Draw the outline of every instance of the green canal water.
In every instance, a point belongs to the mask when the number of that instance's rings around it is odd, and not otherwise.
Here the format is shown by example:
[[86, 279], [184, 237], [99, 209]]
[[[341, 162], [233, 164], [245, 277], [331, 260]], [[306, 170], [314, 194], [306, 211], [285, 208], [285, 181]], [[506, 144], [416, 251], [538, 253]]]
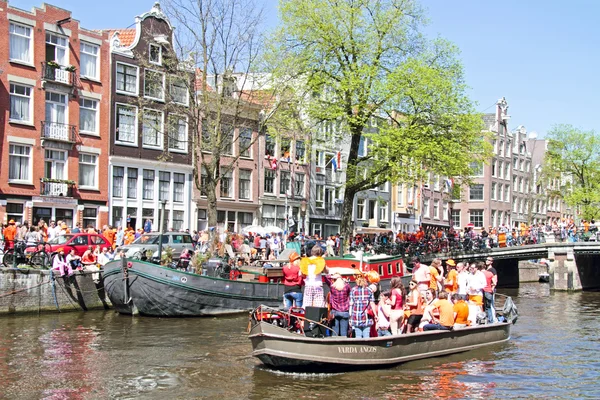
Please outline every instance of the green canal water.
[[222, 399], [323, 399], [354, 398], [366, 399], [461, 398], [475, 399], [570, 398], [600, 398], [600, 293], [551, 293], [545, 284], [529, 284], [507, 294], [514, 296], [521, 315], [509, 343], [456, 355], [408, 363], [389, 369], [339, 374], [283, 374], [270, 371], [249, 355], [251, 348], [246, 336], [247, 317], [186, 319], [162, 319], [121, 316], [112, 311], [7, 317], [0, 318], [0, 398], [13, 399], [185, 399], [201, 398]]

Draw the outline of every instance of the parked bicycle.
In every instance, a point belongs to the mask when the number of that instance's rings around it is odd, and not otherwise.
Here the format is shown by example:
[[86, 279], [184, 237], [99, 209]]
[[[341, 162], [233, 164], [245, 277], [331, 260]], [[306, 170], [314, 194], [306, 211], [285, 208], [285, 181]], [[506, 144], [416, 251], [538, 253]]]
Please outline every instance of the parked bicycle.
[[7, 268], [11, 268], [23, 264], [37, 268], [48, 269], [51, 267], [51, 257], [52, 255], [49, 244], [41, 242], [29, 244], [24, 241], [15, 241], [13, 247], [5, 250], [2, 261], [2, 264]]

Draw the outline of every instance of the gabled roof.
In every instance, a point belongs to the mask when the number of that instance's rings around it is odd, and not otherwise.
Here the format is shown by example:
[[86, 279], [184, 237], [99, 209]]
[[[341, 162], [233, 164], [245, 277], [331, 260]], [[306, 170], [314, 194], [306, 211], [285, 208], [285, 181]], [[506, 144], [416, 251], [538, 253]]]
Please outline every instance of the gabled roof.
[[119, 39], [122, 47], [129, 47], [134, 42], [136, 35], [136, 28], [128, 28], [126, 29], [108, 29], [103, 31], [108, 33], [109, 41], [117, 31], [119, 33]]

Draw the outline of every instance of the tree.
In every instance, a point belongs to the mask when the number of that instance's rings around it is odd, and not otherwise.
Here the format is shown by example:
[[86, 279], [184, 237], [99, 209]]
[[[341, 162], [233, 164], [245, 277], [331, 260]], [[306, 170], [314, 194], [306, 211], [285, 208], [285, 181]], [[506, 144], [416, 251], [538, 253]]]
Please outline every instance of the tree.
[[547, 136], [548, 142], [547, 157], [549, 174], [559, 173], [562, 181], [561, 194], [566, 203], [573, 207], [579, 207], [582, 218], [588, 220], [600, 217], [600, 153], [598, 149], [600, 145], [600, 135], [594, 131], [586, 131], [567, 124], [560, 124], [553, 127]]
[[190, 101], [189, 120], [189, 130], [194, 133], [192, 142], [194, 161], [198, 163], [193, 173], [195, 187], [207, 198], [208, 227], [217, 226], [217, 191], [223, 180], [231, 174], [239, 157], [255, 144], [266, 120], [264, 109], [272, 106], [272, 91], [261, 90], [261, 74], [253, 74], [263, 43], [260, 27], [262, 19], [262, 9], [256, 6], [256, 2], [251, 0], [166, 0], [164, 9], [177, 28], [176, 34], [177, 52], [196, 71], [196, 79], [188, 89], [195, 101]]
[[[358, 192], [379, 186], [387, 181], [397, 182], [421, 180], [427, 172], [467, 179], [470, 162], [476, 159], [484, 160], [491, 150], [481, 131], [482, 124], [465, 93], [466, 88], [456, 48], [442, 40], [428, 41], [418, 30], [424, 23], [423, 13], [415, 1], [405, 0], [280, 0], [281, 25], [272, 43], [273, 74], [277, 77], [288, 76], [303, 81], [307, 92], [313, 95], [306, 111], [310, 119], [321, 122], [338, 121], [343, 128], [350, 144], [342, 213], [341, 234], [351, 238], [353, 199]], [[366, 133], [367, 124], [374, 117], [385, 120], [376, 134]], [[358, 155], [362, 137], [371, 139], [367, 156]]]

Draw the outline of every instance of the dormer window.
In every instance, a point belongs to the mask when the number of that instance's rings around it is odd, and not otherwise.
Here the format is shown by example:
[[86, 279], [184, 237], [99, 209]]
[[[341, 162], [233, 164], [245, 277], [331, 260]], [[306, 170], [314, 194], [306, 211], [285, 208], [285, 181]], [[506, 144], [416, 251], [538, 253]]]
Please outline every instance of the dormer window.
[[149, 47], [149, 62], [153, 64], [156, 64], [161, 65], [162, 63], [162, 48], [160, 45], [154, 44], [150, 44]]

